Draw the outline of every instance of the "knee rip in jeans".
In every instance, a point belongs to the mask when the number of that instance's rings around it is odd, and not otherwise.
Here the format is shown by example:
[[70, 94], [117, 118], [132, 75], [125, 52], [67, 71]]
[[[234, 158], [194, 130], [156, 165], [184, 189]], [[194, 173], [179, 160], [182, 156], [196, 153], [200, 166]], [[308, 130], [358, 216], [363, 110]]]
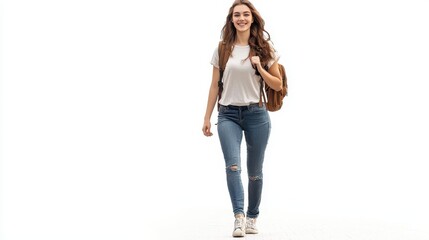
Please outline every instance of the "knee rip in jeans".
[[255, 181], [262, 180], [262, 176], [249, 176], [249, 180], [251, 181]]
[[226, 168], [229, 170], [233, 172], [236, 172], [240, 170], [238, 166], [235, 164], [232, 165]]

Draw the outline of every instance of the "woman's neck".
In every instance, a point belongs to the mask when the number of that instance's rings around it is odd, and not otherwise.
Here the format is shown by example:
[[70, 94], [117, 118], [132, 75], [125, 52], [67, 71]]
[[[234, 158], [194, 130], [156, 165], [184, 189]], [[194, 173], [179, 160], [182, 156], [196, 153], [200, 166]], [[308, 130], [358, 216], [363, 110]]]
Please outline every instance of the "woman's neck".
[[247, 32], [237, 32], [236, 36], [235, 45], [243, 46], [247, 46], [248, 45], [248, 41], [250, 36], [250, 31], [245, 31]]

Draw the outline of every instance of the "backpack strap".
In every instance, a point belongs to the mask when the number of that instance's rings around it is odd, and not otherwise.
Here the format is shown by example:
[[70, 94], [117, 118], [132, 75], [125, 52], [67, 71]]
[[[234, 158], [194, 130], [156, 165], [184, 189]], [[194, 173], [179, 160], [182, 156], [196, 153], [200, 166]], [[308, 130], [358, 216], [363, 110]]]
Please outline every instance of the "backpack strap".
[[267, 102], [264, 90], [264, 82], [261, 76], [260, 78], [260, 94], [259, 103], [259, 107], [262, 107], [262, 97], [264, 102], [266, 104]]
[[218, 111], [220, 106], [219, 101], [220, 101], [223, 89], [223, 80], [222, 82], [223, 75], [226, 65], [227, 61], [229, 57], [226, 56], [225, 45], [223, 42], [224, 41], [219, 41], [218, 48], [219, 64], [219, 68], [220, 76], [218, 82], [218, 88], [219, 86], [218, 93]]
[[[261, 75], [258, 73], [260, 77], [260, 94], [259, 103], [259, 107], [262, 107], [262, 97], [263, 99], [263, 103], [264, 101], [265, 105], [267, 104], [266, 95], [265, 96], [264, 86], [265, 84], [263, 79]], [[263, 68], [268, 71], [268, 67], [266, 66]]]
[[225, 69], [228, 58], [226, 56], [225, 45], [226, 44], [222, 42], [224, 41], [219, 41], [218, 47], [219, 61], [219, 68], [222, 74]]

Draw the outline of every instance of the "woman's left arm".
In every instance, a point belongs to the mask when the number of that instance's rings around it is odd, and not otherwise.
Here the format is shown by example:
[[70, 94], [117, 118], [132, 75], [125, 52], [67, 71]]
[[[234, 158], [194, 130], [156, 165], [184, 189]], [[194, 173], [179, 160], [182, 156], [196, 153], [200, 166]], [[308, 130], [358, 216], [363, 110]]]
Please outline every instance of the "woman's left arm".
[[263, 68], [260, 62], [260, 58], [258, 56], [254, 56], [251, 58], [251, 62], [257, 66], [258, 71], [267, 85], [271, 88], [279, 92], [282, 88], [282, 81], [280, 72], [278, 68], [278, 64], [276, 60], [267, 71]]

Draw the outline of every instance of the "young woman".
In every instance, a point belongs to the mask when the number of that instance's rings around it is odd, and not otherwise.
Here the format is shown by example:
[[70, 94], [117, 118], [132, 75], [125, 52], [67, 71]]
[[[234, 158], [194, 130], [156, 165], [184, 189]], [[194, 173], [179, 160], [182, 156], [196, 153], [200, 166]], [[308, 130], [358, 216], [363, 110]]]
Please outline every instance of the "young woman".
[[[279, 58], [270, 41], [270, 35], [264, 28], [265, 22], [252, 3], [247, 0], [235, 0], [229, 10], [225, 24], [222, 29], [222, 41], [229, 56], [222, 78], [223, 88], [219, 102], [217, 128], [226, 167], [227, 185], [235, 218], [233, 236], [238, 237], [258, 233], [256, 226], [256, 220], [259, 214], [263, 181], [263, 169], [264, 155], [270, 134], [271, 126], [269, 114], [264, 104], [260, 104], [260, 78], [273, 89], [278, 90], [282, 88], [281, 76], [277, 64]], [[211, 62], [213, 66], [212, 80], [209, 92], [207, 105], [202, 130], [205, 136], [212, 136], [210, 119], [217, 101], [219, 92], [218, 81], [220, 77], [218, 48], [215, 49]], [[244, 132], [247, 149], [247, 172], [249, 180], [248, 187], [248, 210], [244, 213], [244, 192], [241, 177], [241, 169], [240, 148]]]

